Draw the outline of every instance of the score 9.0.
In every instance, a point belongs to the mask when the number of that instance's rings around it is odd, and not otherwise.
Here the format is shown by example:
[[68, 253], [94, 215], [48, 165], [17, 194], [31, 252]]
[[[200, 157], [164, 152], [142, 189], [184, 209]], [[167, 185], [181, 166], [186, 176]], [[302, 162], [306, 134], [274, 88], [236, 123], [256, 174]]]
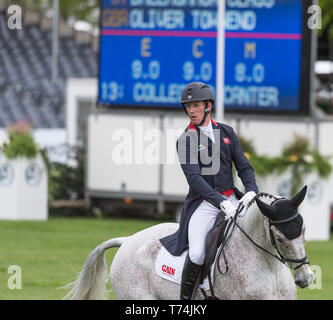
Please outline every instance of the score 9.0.
[[142, 61], [137, 59], [132, 62], [131, 67], [131, 72], [132, 78], [137, 79], [151, 79], [155, 80], [159, 78], [160, 74], [160, 65], [159, 61], [155, 60], [150, 61], [144, 68]]
[[211, 63], [207, 61], [203, 62], [200, 64], [195, 64], [191, 61], [186, 61], [183, 65], [183, 78], [187, 81], [193, 81], [193, 80], [197, 81], [201, 80], [205, 82], [207, 82], [211, 80], [213, 75], [213, 68]]

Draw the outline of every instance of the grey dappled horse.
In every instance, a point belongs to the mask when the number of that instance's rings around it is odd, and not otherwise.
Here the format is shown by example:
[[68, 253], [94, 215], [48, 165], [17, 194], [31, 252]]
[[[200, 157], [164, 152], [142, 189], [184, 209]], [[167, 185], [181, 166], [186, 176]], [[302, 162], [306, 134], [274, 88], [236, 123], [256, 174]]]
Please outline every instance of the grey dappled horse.
[[[264, 193], [259, 193], [237, 217], [237, 225], [225, 246], [225, 253], [229, 266], [229, 271], [225, 274], [218, 273], [216, 263], [213, 280], [215, 295], [221, 299], [296, 299], [296, 285], [304, 288], [312, 283], [314, 275], [309, 267], [304, 246], [305, 242], [304, 237], [305, 228], [302, 218], [297, 209], [305, 197], [306, 186], [291, 200]], [[159, 239], [176, 231], [178, 227], [178, 223], [162, 223], [143, 230], [128, 237], [117, 238], [106, 241], [95, 248], [88, 257], [80, 274], [74, 282], [66, 286], [73, 288], [65, 298], [80, 299], [92, 299], [105, 298], [105, 284], [107, 269], [104, 254], [105, 250], [114, 247], [120, 247], [113, 260], [110, 272], [111, 285], [118, 299], [166, 299], [170, 300], [179, 299], [180, 291], [180, 286], [157, 275], [155, 271], [155, 261], [161, 245]], [[223, 259], [219, 259], [218, 263], [221, 271], [225, 266]], [[196, 299], [204, 299], [199, 289], [196, 295]], [[289, 268], [294, 269], [294, 280]]]

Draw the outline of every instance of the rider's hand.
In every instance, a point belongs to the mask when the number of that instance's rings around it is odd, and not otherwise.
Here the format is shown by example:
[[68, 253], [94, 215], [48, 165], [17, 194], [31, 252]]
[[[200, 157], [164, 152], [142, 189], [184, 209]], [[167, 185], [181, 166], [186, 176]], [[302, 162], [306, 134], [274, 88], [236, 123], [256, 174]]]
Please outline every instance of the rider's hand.
[[227, 220], [233, 217], [234, 217], [235, 213], [236, 213], [236, 209], [233, 204], [229, 201], [227, 200], [225, 200], [221, 202], [220, 205], [221, 210], [225, 213], [225, 219]]
[[250, 191], [246, 193], [239, 201], [239, 203], [241, 203], [245, 206], [247, 206], [252, 199], [256, 196], [256, 193], [254, 191]]

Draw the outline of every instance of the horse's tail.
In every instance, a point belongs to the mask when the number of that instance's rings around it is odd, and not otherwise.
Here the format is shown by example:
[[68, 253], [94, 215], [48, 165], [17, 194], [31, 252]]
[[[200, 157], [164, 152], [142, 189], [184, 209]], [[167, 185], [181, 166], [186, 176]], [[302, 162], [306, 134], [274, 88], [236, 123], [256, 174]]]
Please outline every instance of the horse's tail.
[[95, 248], [90, 254], [86, 260], [83, 268], [79, 275], [75, 281], [68, 284], [62, 288], [66, 289], [71, 288], [70, 292], [62, 299], [82, 300], [105, 299], [106, 287], [105, 283], [106, 283], [107, 266], [104, 253], [108, 249], [114, 247], [120, 247], [126, 238], [125, 236], [121, 238], [115, 238], [104, 242]]

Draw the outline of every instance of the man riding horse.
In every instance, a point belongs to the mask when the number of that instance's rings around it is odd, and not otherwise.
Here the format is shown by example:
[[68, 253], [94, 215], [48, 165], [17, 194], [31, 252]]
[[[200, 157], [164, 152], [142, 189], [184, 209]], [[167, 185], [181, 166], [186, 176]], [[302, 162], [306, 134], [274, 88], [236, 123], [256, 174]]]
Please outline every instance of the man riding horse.
[[[186, 113], [190, 119], [190, 123], [178, 140], [176, 146], [180, 164], [189, 185], [189, 192], [186, 197], [178, 231], [173, 234], [160, 239], [163, 246], [173, 255], [180, 256], [188, 246], [189, 251], [186, 258], [182, 274], [180, 296], [181, 300], [188, 300], [192, 297], [196, 282], [205, 259], [205, 242], [207, 234], [212, 228], [217, 216], [222, 210], [228, 219], [234, 216], [239, 202], [246, 206], [258, 192], [254, 171], [242, 150], [238, 139], [232, 127], [213, 121], [210, 114], [214, 101], [214, 94], [209, 86], [200, 82], [194, 82], [187, 85], [182, 92], [181, 103]], [[246, 191], [245, 195], [238, 190], [234, 185], [232, 173], [232, 162], [234, 163]]]

